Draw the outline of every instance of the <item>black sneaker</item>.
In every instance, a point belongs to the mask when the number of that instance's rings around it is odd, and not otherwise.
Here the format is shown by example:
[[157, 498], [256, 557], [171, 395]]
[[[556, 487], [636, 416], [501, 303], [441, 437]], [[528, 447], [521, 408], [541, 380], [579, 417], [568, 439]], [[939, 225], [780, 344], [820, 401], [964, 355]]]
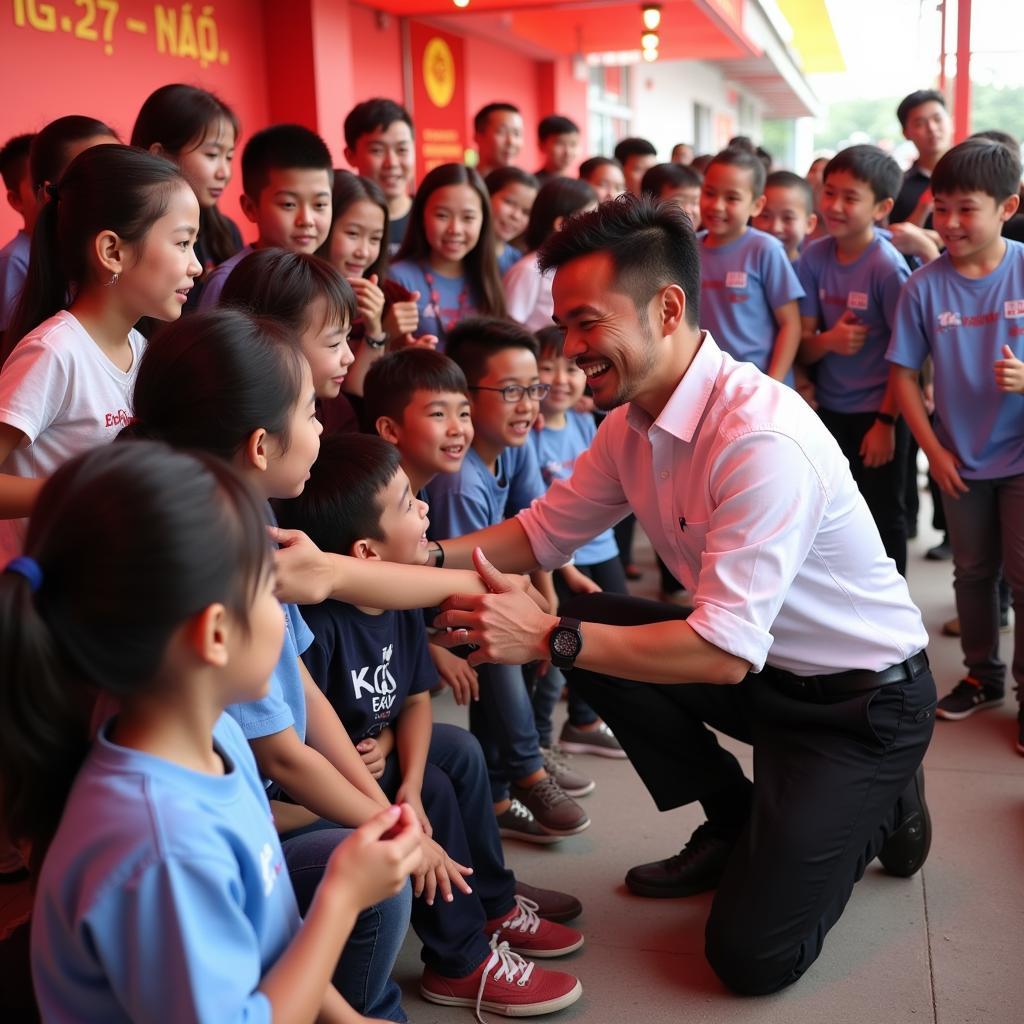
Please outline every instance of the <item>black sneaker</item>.
[[947, 533], [945, 534], [943, 540], [937, 545], [927, 550], [925, 554], [925, 559], [933, 561], [949, 561], [952, 557], [952, 552]]
[[968, 676], [958, 682], [952, 691], [939, 701], [936, 708], [936, 717], [948, 720], [958, 720], [968, 717], [976, 711], [999, 706], [1004, 702], [1005, 695], [1002, 689], [992, 685], [983, 683]]
[[677, 854], [663, 860], [636, 866], [630, 869], [625, 878], [626, 884], [630, 891], [638, 895], [651, 898], [680, 898], [715, 889], [718, 885], [734, 846], [734, 841], [722, 838], [711, 831], [707, 822], [695, 830], [686, 846]]
[[901, 796], [897, 804], [899, 817], [896, 827], [886, 840], [879, 853], [878, 858], [886, 872], [897, 877], [910, 877], [920, 869], [926, 860], [930, 847], [932, 831], [930, 817], [925, 799], [923, 767], [919, 766], [913, 778]]

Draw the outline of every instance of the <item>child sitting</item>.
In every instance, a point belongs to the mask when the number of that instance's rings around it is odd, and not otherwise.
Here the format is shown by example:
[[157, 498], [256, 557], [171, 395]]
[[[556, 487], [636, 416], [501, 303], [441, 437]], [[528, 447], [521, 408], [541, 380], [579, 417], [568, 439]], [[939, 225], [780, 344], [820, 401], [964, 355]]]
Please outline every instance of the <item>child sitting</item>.
[[[302, 659], [334, 707], [370, 771], [385, 792], [410, 802], [428, 835], [433, 835], [457, 861], [473, 867], [473, 893], [455, 893], [452, 903], [430, 906], [418, 900], [413, 908], [413, 925], [423, 942], [424, 971], [420, 991], [426, 1000], [445, 1005], [473, 1005], [513, 1015], [545, 1013], [570, 1005], [581, 995], [581, 985], [572, 975], [544, 970], [514, 954], [547, 957], [566, 955], [584, 944], [580, 932], [538, 916], [539, 902], [563, 914], [579, 913], [579, 903], [572, 897], [520, 887], [504, 863], [497, 826], [491, 807], [486, 765], [476, 739], [458, 727], [433, 724], [429, 691], [436, 675], [427, 656], [426, 632], [421, 613], [388, 611], [329, 600], [302, 610], [315, 638]], [[382, 439], [361, 435], [340, 435], [325, 442], [302, 495], [278, 505], [282, 525], [303, 530], [324, 551], [410, 565], [424, 564], [428, 558], [426, 504], [416, 498], [395, 447]], [[537, 894], [539, 901], [516, 893]]]

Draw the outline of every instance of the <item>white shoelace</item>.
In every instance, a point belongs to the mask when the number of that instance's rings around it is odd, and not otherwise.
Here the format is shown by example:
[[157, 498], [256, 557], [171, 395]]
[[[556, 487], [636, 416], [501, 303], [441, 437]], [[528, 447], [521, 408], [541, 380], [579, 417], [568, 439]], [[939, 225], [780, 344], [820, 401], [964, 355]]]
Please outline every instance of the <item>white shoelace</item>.
[[482, 1016], [482, 1004], [485, 987], [492, 968], [496, 967], [492, 978], [497, 982], [503, 981], [514, 982], [520, 988], [528, 984], [534, 969], [534, 962], [525, 960], [522, 956], [511, 951], [507, 942], [497, 942], [497, 934], [491, 940], [492, 953], [482, 973], [476, 1001], [475, 1013], [478, 1024], [487, 1024]]
[[513, 798], [510, 802], [509, 811], [516, 817], [522, 818], [529, 821], [533, 821], [534, 817], [531, 811], [517, 799]]
[[542, 919], [538, 916], [539, 904], [518, 894], [514, 896], [516, 904], [515, 911], [502, 922], [501, 927], [527, 934], [535, 934]]

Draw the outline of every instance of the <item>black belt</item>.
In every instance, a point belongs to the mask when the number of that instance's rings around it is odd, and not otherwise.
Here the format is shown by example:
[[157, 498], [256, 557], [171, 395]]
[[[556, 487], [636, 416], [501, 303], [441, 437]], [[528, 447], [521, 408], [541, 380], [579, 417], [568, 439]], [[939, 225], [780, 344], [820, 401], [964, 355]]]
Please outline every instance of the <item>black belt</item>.
[[892, 684], [911, 680], [928, 670], [929, 664], [926, 652], [920, 651], [905, 661], [876, 672], [865, 670], [851, 670], [839, 673], [810, 676], [798, 676], [785, 671], [769, 667], [771, 678], [783, 691], [802, 699], [825, 699], [846, 694], [871, 691]]

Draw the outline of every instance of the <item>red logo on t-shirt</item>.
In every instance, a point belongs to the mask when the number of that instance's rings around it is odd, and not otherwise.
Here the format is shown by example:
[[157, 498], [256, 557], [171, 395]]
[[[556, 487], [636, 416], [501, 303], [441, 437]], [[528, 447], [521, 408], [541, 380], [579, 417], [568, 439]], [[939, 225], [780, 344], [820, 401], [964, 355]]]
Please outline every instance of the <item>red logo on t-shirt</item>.
[[105, 416], [105, 426], [109, 428], [112, 427], [121, 427], [126, 426], [135, 421], [135, 417], [123, 409], [119, 409], [117, 412], [113, 413], [108, 412]]

